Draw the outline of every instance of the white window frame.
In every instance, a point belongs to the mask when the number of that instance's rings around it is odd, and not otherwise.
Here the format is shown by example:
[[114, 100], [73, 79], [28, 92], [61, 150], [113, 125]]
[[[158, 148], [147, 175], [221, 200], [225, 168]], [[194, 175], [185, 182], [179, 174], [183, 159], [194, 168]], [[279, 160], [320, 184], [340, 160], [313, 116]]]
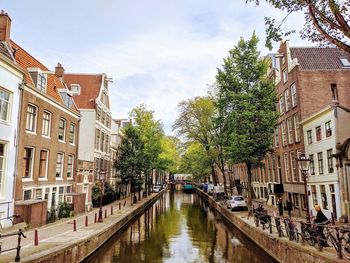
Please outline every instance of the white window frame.
[[[76, 141], [76, 125], [74, 123], [70, 123], [69, 130], [69, 142], [71, 145], [75, 145]], [[71, 127], [73, 127], [73, 142], [71, 142]]]
[[[34, 194], [33, 198], [36, 200], [43, 200], [43, 191], [44, 193], [43, 188], [35, 188]], [[37, 191], [40, 190], [41, 192], [41, 197], [37, 198]]]
[[291, 96], [292, 108], [293, 108], [298, 105], [297, 96], [296, 84], [294, 83], [290, 86], [291, 92]]
[[[49, 158], [49, 150], [47, 149], [41, 149], [39, 155], [39, 168], [38, 179], [41, 180], [47, 180], [48, 174]], [[46, 158], [47, 158], [46, 160], [45, 175], [44, 177], [40, 177], [41, 159], [41, 152], [44, 151], [47, 153]]]
[[283, 79], [283, 83], [289, 82], [288, 81], [288, 73], [287, 69], [284, 69], [282, 72]]
[[285, 121], [287, 122], [287, 126], [288, 140], [288, 144], [292, 144], [294, 143], [293, 138], [294, 140], [293, 135], [293, 131], [292, 120], [293, 119], [289, 118]]
[[286, 146], [287, 145], [287, 141], [286, 128], [286, 123], [284, 120], [281, 124], [282, 141], [282, 146]]
[[285, 108], [286, 112], [287, 112], [291, 109], [291, 105], [290, 96], [289, 89], [286, 89], [284, 92]]
[[[55, 176], [56, 180], [60, 180], [61, 179], [62, 181], [63, 177], [64, 159], [64, 153], [62, 152], [58, 152], [56, 158], [56, 163]], [[59, 165], [58, 160], [58, 156], [60, 155], [62, 156], [61, 160], [60, 175], [61, 176], [57, 176], [57, 173], [58, 163]]]
[[291, 176], [293, 182], [297, 182], [298, 181], [297, 178], [298, 171], [297, 171], [296, 154], [294, 151], [290, 151], [289, 156], [290, 160]]
[[26, 156], [25, 152], [26, 154], [25, 148], [32, 149], [31, 165], [30, 170], [30, 176], [24, 177], [25, 171], [25, 164], [24, 167], [22, 179], [24, 181], [28, 180], [32, 180], [33, 178], [34, 163], [35, 157], [35, 148], [31, 146], [24, 146], [24, 159], [26, 159]]
[[40, 71], [38, 71], [37, 74], [37, 89], [38, 89], [43, 92], [46, 93], [47, 87], [47, 75], [43, 73]]
[[[74, 166], [75, 156], [71, 154], [69, 156], [68, 154], [67, 161], [67, 179], [69, 179], [73, 180], [74, 178]], [[71, 174], [71, 176], [68, 176], [69, 171]], [[69, 161], [71, 157], [71, 164]]]
[[299, 116], [298, 114], [294, 114], [293, 117], [294, 132], [295, 138], [295, 142], [300, 142], [301, 140], [301, 128], [299, 122]]
[[8, 151], [8, 142], [2, 141], [0, 141], [0, 144], [2, 144], [4, 148], [3, 151], [3, 155], [0, 155], [0, 162], [2, 162], [2, 167], [0, 170], [0, 197], [3, 197], [4, 193], [4, 186], [6, 182], [5, 181], [6, 176], [7, 172]]
[[[24, 202], [25, 200], [29, 200], [33, 199], [33, 188], [29, 188], [31, 189], [23, 189], [23, 198]], [[24, 194], [26, 191], [30, 191], [31, 192], [30, 197], [29, 199], [24, 199], [25, 194]]]
[[[0, 120], [1, 122], [5, 122], [7, 123], [11, 121], [10, 115], [11, 117], [12, 101], [12, 92], [9, 91], [0, 87], [0, 91], [5, 93], [8, 94], [8, 99], [7, 101], [3, 98], [0, 96]], [[3, 105], [4, 105], [7, 104], [6, 112], [6, 116], [5, 119], [2, 119], [3, 111]]]
[[[42, 136], [45, 137], [50, 138], [51, 134], [51, 126], [52, 116], [51, 112], [50, 112], [46, 110], [43, 111], [42, 126]], [[46, 119], [44, 118], [45, 114], [48, 114], [49, 118], [48, 120]], [[45, 134], [44, 128], [46, 128], [46, 126], [47, 126], [47, 134]], [[48, 125], [47, 125], [45, 125], [47, 122], [48, 121]]]
[[[66, 128], [67, 128], [66, 126], [67, 122], [64, 118], [60, 118], [58, 122], [58, 140], [61, 142], [65, 142], [66, 136]], [[61, 139], [59, 138], [60, 134], [59, 135], [60, 129], [60, 121], [63, 121], [64, 122], [63, 133], [63, 139]]]
[[290, 153], [286, 152], [283, 154], [284, 164], [284, 169], [286, 182], [290, 182], [289, 177], [289, 154]]
[[280, 113], [283, 114], [285, 113], [285, 103], [284, 96], [281, 94], [279, 97], [279, 103]]
[[[28, 103], [30, 104], [27, 105], [26, 118], [26, 128], [25, 126], [26, 132], [36, 134], [37, 125], [38, 111], [38, 107], [36, 105]], [[28, 118], [29, 110], [30, 106], [31, 107], [36, 110], [35, 111], [33, 118], [33, 120], [32, 120]], [[28, 124], [28, 121], [31, 122], [32, 125]], [[33, 114], [34, 113], [30, 113], [32, 117]], [[30, 125], [31, 127], [27, 127]], [[33, 129], [30, 128], [32, 128], [33, 125]]]

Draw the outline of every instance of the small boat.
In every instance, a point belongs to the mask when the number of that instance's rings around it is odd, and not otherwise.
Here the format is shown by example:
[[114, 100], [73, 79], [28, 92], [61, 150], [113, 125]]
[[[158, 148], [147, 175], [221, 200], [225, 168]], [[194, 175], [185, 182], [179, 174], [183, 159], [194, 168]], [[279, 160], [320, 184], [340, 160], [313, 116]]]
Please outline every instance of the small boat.
[[192, 184], [184, 184], [182, 189], [184, 193], [192, 193], [194, 192], [194, 188]]

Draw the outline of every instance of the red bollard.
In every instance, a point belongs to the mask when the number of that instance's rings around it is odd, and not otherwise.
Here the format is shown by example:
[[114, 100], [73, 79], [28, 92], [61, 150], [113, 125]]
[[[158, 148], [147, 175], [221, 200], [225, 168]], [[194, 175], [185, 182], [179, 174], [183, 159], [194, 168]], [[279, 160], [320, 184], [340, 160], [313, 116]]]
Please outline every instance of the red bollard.
[[95, 213], [94, 223], [98, 222], [97, 221], [97, 213]]
[[105, 218], [107, 218], [107, 208], [105, 211]]
[[113, 204], [111, 207], [111, 215], [113, 215]]
[[119, 210], [121, 210], [121, 203], [119, 203]]
[[38, 246], [39, 241], [38, 240], [38, 231], [39, 230], [35, 229], [34, 236], [34, 246]]
[[76, 231], [76, 220], [74, 218], [73, 223], [73, 231]]
[[88, 216], [86, 216], [85, 221], [85, 227], [89, 226], [88, 225]]

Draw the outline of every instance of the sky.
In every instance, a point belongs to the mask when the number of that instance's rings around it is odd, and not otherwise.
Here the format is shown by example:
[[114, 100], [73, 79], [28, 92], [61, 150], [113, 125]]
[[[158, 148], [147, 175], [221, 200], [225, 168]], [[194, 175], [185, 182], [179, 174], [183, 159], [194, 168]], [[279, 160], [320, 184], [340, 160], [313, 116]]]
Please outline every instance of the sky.
[[[105, 73], [114, 80], [110, 87], [111, 110], [113, 118], [126, 118], [131, 109], [145, 103], [148, 109], [153, 110], [155, 117], [161, 121], [167, 134], [173, 133], [171, 127], [178, 115], [178, 102], [206, 94], [209, 85], [214, 83], [217, 70], [222, 64], [222, 59], [228, 55], [228, 51], [233, 48], [241, 37], [249, 40], [254, 30], [260, 39], [259, 47], [263, 56], [270, 52], [264, 47], [265, 35], [264, 17], [271, 16], [283, 20], [284, 14], [266, 4], [256, 7], [253, 3], [246, 4], [244, 0], [62, 0], [58, 1], [38, 0], [0, 0], [0, 8], [6, 11], [12, 19], [11, 38], [52, 71], [59, 61], [67, 72], [96, 73]], [[285, 25], [286, 29], [292, 28], [299, 29], [303, 26], [303, 14], [297, 14], [288, 17]], [[289, 37], [292, 46], [311, 45], [296, 34]], [[277, 43], [272, 51], [277, 51]]]

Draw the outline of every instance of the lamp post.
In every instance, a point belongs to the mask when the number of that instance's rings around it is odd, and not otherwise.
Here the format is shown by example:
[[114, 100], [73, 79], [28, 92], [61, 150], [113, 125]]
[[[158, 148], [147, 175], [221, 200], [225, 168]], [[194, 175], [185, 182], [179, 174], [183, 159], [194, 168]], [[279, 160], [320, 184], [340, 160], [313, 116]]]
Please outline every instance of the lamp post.
[[310, 218], [309, 203], [307, 187], [307, 175], [309, 168], [310, 161], [309, 157], [304, 154], [300, 154], [297, 159], [302, 175], [304, 183], [305, 198], [306, 210], [306, 219], [309, 224], [310, 222]]
[[100, 193], [100, 200], [99, 209], [98, 222], [103, 222], [103, 218], [102, 203], [103, 198], [104, 184], [104, 177], [105, 173], [104, 170], [100, 170], [99, 174], [100, 188], [101, 186]]

